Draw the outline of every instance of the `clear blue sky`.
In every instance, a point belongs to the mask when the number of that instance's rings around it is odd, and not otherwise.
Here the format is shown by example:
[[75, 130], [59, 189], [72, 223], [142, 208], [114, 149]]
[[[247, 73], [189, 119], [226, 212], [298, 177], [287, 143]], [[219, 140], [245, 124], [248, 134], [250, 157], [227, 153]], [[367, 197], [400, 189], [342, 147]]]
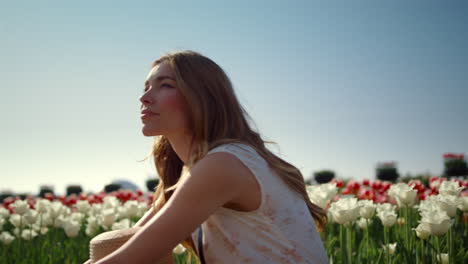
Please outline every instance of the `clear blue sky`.
[[373, 179], [376, 162], [397, 160], [400, 173], [441, 173], [443, 168], [442, 154], [446, 152], [468, 153], [468, 3], [463, 1], [261, 1], [62, 1], [1, 1], [0, 18], [0, 190], [37, 193], [41, 184], [54, 184], [56, 193], [63, 193], [67, 184], [80, 183], [86, 191], [98, 191], [114, 179], [128, 179], [143, 187], [146, 179], [156, 172], [151, 162], [138, 162], [150, 151], [152, 139], [142, 136], [138, 102], [151, 62], [165, 52], [180, 49], [190, 49], [203, 53], [221, 65], [231, 78], [240, 101], [251, 115], [264, 138], [278, 142], [279, 146], [271, 149], [299, 168], [308, 179], [314, 171], [332, 168], [340, 178]]

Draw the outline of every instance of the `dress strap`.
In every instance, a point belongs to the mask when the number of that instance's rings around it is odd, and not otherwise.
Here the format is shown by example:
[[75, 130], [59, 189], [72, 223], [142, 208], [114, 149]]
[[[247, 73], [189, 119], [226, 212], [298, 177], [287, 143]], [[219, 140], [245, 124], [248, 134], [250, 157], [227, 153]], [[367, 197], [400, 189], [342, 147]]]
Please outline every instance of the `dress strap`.
[[205, 264], [206, 263], [205, 261], [203, 247], [203, 234], [202, 227], [201, 224], [198, 230], [198, 248], [199, 258], [201, 262], [201, 264]]

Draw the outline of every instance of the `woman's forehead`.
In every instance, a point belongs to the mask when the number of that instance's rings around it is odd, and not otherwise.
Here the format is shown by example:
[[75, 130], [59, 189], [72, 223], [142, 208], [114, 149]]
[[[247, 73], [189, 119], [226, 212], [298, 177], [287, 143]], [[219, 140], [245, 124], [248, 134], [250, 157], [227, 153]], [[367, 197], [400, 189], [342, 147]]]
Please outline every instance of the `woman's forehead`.
[[155, 65], [150, 71], [147, 76], [146, 80], [151, 83], [152, 82], [159, 76], [168, 76], [172, 78], [172, 79], [176, 79], [175, 78], [173, 75], [171, 67], [166, 63], [160, 63], [162, 64]]

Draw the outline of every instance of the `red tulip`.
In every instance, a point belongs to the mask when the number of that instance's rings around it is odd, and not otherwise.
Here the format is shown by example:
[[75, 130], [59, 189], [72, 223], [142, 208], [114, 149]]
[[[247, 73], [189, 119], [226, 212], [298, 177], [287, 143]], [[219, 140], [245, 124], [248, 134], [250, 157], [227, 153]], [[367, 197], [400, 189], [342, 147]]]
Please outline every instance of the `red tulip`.
[[376, 180], [371, 183], [371, 187], [375, 190], [379, 190], [380, 189], [382, 184], [381, 181], [377, 180]]
[[381, 191], [384, 192], [385, 192], [391, 187], [392, 183], [387, 181], [386, 181], [382, 183]]
[[343, 185], [343, 181], [337, 179], [333, 179], [331, 182], [335, 183], [337, 188], [341, 188]]
[[77, 200], [78, 200], [76, 194], [73, 194], [71, 195], [67, 197], [66, 196], [65, 202], [64, 202], [66, 206], [71, 207], [71, 206], [76, 204]]
[[79, 194], [79, 198], [77, 199], [82, 200], [87, 200], [87, 195], [86, 194], [82, 192], [82, 193]]
[[27, 199], [27, 203], [28, 203], [30, 209], [35, 209], [35, 202], [32, 200]]
[[57, 197], [64, 205], [65, 203], [66, 198], [62, 195], [60, 195]]
[[360, 188], [360, 184], [357, 181], [353, 180], [351, 180], [347, 183], [347, 187], [345, 188], [349, 188], [349, 189], [353, 191], [351, 192], [355, 192]]
[[44, 198], [52, 202], [54, 199], [54, 195], [51, 193], [45, 193], [44, 196]]
[[370, 183], [368, 179], [364, 179], [362, 182], [363, 185], [365, 186], [369, 186]]
[[419, 199], [421, 200], [425, 200], [426, 198], [426, 194], [425, 193], [421, 193], [420, 195], [419, 193]]
[[10, 204], [14, 203], [14, 202], [16, 199], [12, 197], [8, 197], [4, 199], [3, 204], [6, 206], [4, 207], [9, 207], [10, 205]]

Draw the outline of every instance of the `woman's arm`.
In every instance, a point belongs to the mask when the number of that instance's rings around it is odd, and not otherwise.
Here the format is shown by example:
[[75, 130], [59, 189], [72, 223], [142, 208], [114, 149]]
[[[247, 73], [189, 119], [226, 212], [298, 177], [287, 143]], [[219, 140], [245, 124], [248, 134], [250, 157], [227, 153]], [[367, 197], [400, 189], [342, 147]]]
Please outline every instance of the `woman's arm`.
[[154, 215], [153, 208], [150, 208], [138, 221], [134, 226], [135, 227], [140, 227], [146, 224]]
[[189, 176], [180, 179], [180, 184], [168, 202], [129, 240], [117, 250], [96, 263], [97, 264], [142, 263], [153, 263], [171, 252], [174, 247], [188, 236], [217, 209], [240, 195], [246, 182], [244, 177], [239, 177], [241, 172], [238, 160], [232, 154], [220, 152], [208, 155], [197, 163], [192, 169]]

